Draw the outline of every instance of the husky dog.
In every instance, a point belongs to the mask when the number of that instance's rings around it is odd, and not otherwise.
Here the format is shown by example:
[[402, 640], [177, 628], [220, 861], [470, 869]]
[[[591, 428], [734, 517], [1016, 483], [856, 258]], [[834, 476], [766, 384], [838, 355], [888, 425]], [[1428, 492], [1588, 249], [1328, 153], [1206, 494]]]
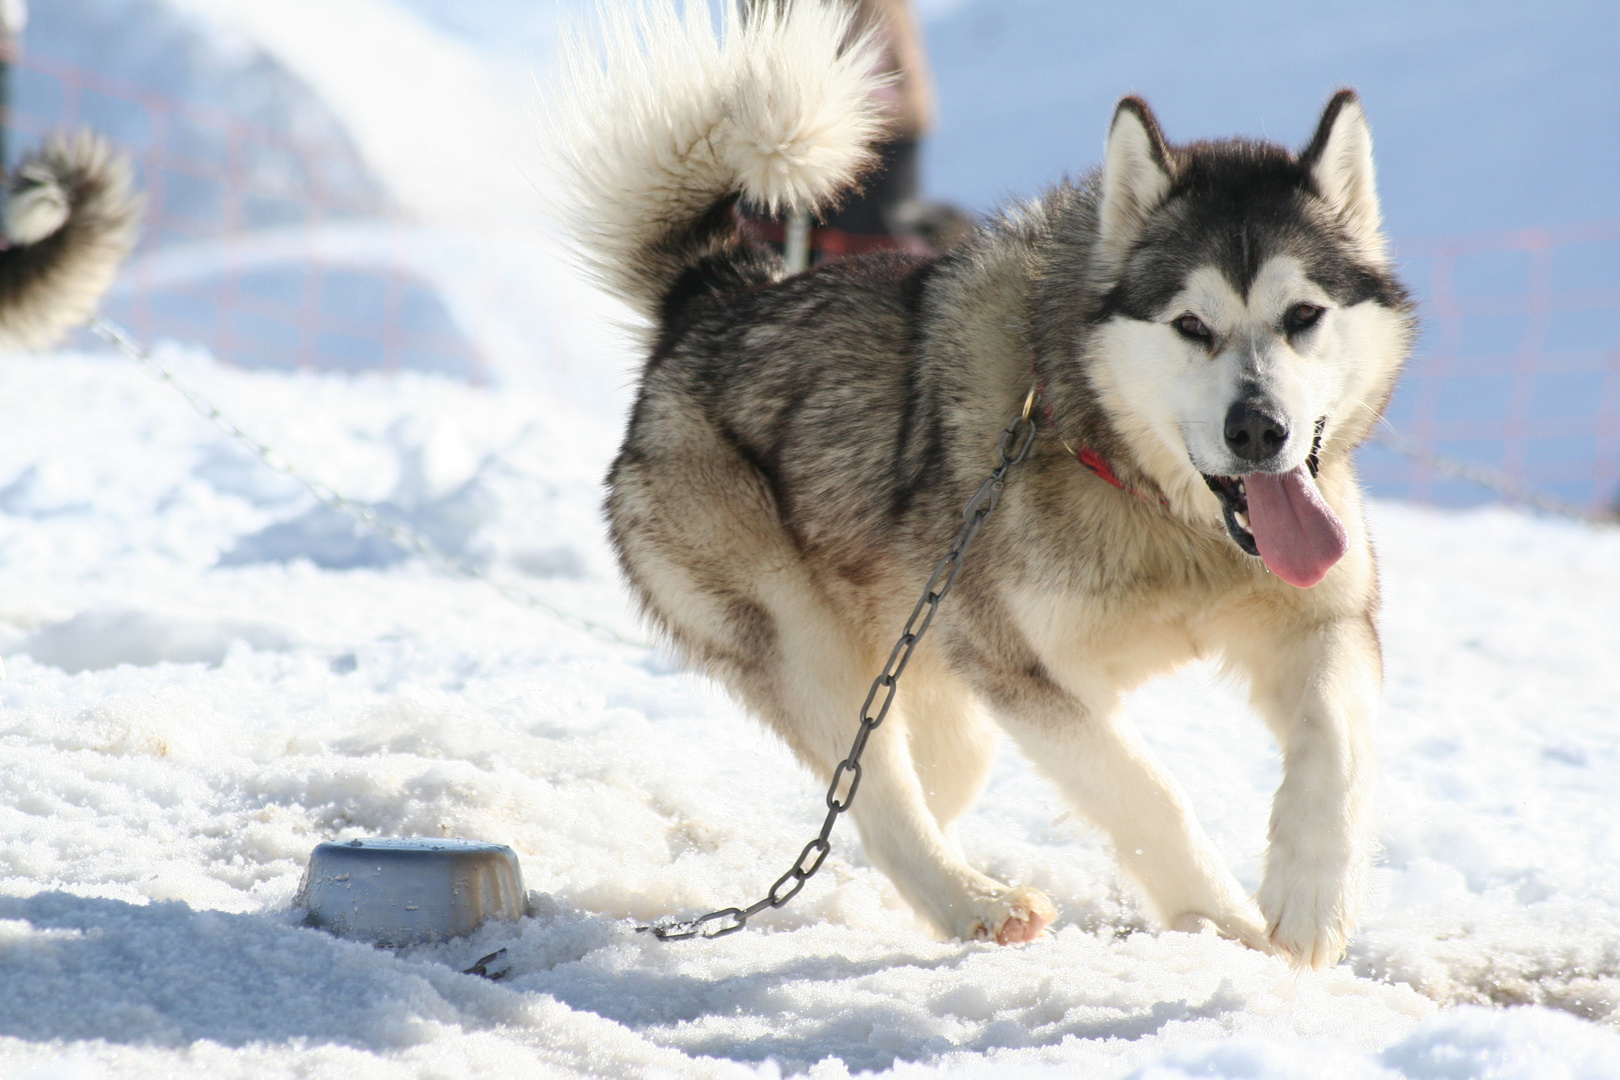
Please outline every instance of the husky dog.
[[[651, 620], [688, 659], [723, 682], [824, 779], [849, 748], [864, 697], [931, 570], [960, 526], [962, 506], [996, 464], [998, 435], [1034, 390], [1037, 435], [901, 682], [894, 710], [870, 740], [852, 813], [868, 857], [941, 934], [1014, 943], [1039, 936], [1056, 911], [1039, 891], [1000, 882], [967, 865], [950, 828], [984, 786], [1000, 726], [1112, 841], [1120, 862], [1168, 928], [1207, 928], [1313, 968], [1335, 963], [1354, 924], [1370, 851], [1371, 733], [1381, 688], [1377, 581], [1351, 455], [1383, 410], [1413, 336], [1412, 308], [1385, 255], [1367, 122], [1354, 92], [1337, 93], [1302, 152], [1242, 139], [1171, 145], [1141, 99], [1118, 103], [1100, 170], [1005, 213], [945, 257], [879, 255], [826, 263], [794, 277], [739, 224], [736, 203], [820, 209], [858, 180], [877, 134], [868, 43], [848, 40], [843, 8], [802, 0], [716, 32], [704, 7], [654, 0], [607, 19], [605, 57], [576, 44], [552, 115], [576, 240], [599, 277], [649, 323], [639, 394], [608, 483], [607, 516], [623, 568]], [[1247, 897], [1193, 816], [1185, 794], [1117, 715], [1121, 696], [1147, 679], [1202, 656], [1241, 676], [1285, 756], [1259, 894]]]
[[0, 351], [46, 347], [69, 328], [89, 318], [136, 240], [140, 201], [132, 192], [129, 166], [100, 138], [83, 131], [74, 136], [54, 136], [18, 165], [7, 181], [7, 198], [0, 222], [4, 235], [0, 259]]

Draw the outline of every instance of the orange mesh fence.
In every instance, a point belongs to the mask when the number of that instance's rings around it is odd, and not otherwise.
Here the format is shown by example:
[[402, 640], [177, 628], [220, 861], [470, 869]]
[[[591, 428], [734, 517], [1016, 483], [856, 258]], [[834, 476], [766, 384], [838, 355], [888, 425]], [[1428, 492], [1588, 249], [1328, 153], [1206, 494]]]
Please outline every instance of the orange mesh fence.
[[[396, 257], [414, 228], [369, 177], [351, 145], [252, 124], [224, 109], [201, 107], [25, 50], [14, 57], [13, 155], [52, 129], [85, 125], [110, 133], [134, 159], [148, 200], [146, 237], [104, 310], [146, 340], [167, 337], [206, 344], [222, 359], [247, 366], [304, 367], [357, 371], [426, 370], [477, 380], [484, 376], [482, 362], [435, 289]], [[1397, 254], [1421, 305], [1422, 329], [1417, 349], [1387, 412], [1392, 442], [1423, 448], [1429, 461], [1374, 444], [1362, 450], [1363, 475], [1374, 495], [1459, 506], [1495, 499], [1502, 493], [1435, 468], [1435, 455], [1528, 488], [1598, 512], [1612, 506], [1620, 480], [1620, 221], [1498, 234], [1400, 241]], [[824, 255], [861, 249], [861, 238], [837, 234]]]
[[[1391, 430], [1401, 438], [1465, 464], [1487, 469], [1524, 486], [1598, 512], [1613, 507], [1620, 474], [1620, 222], [1598, 222], [1490, 235], [1402, 241], [1396, 246], [1408, 280], [1420, 300], [1423, 323], [1419, 345], [1386, 415]], [[1362, 453], [1364, 475], [1375, 494], [1456, 506], [1493, 499], [1494, 492], [1375, 445]]]
[[389, 206], [349, 145], [261, 127], [227, 111], [183, 101], [36, 52], [20, 51], [12, 59], [16, 90], [8, 119], [14, 158], [49, 131], [86, 126], [109, 134], [133, 160], [146, 201], [145, 227], [139, 248], [104, 306], [105, 315], [131, 326], [144, 340], [166, 337], [206, 344], [221, 357], [246, 366], [387, 371], [413, 367], [478, 380], [483, 373], [479, 357], [431, 285], [402, 265], [397, 253], [411, 236], [411, 223]]

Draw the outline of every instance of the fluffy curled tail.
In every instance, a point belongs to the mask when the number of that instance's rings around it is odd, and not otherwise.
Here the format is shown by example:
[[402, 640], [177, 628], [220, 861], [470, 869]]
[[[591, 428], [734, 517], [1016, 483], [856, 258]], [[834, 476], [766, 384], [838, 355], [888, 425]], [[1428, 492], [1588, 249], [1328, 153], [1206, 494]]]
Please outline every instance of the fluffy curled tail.
[[23, 160], [7, 180], [9, 190], [2, 223], [8, 246], [0, 252], [0, 349], [32, 349], [49, 345], [67, 329], [89, 319], [135, 242], [141, 202], [133, 192], [128, 161], [114, 154], [105, 140], [87, 132], [50, 137], [38, 151]]
[[739, 197], [770, 211], [823, 208], [872, 162], [871, 146], [884, 124], [872, 93], [883, 84], [870, 38], [850, 41], [850, 5], [819, 0], [774, 0], [753, 4], [747, 19], [739, 19], [727, 3], [718, 35], [708, 3], [689, 0], [682, 15], [671, 0], [618, 0], [603, 11], [599, 47], [577, 35], [565, 45], [546, 121], [564, 207], [562, 216], [584, 260], [605, 286], [650, 319], [658, 320], [663, 301], [685, 269], [727, 251], [737, 229], [729, 206]]

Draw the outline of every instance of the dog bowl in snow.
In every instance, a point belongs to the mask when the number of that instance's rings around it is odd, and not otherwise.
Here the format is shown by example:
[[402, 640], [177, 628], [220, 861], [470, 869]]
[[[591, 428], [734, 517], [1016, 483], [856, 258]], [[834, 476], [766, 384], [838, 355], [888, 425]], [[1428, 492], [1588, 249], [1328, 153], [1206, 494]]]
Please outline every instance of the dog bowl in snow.
[[444, 940], [469, 933], [488, 919], [516, 920], [523, 915], [524, 894], [518, 860], [511, 847], [456, 839], [413, 838], [382, 838], [323, 843], [315, 848], [294, 903], [309, 909], [309, 923], [340, 935], [388, 946], [402, 946]]

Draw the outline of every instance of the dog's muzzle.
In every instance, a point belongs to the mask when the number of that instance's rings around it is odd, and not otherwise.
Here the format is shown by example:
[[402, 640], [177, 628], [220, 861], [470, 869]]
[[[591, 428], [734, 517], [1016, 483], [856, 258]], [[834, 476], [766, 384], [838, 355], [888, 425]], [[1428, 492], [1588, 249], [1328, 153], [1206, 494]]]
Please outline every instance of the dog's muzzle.
[[[1304, 463], [1286, 472], [1255, 471], [1237, 477], [1200, 473], [1221, 504], [1225, 524], [1232, 541], [1248, 555], [1261, 558], [1272, 572], [1295, 587], [1308, 588], [1318, 583], [1349, 548], [1345, 527], [1317, 490], [1318, 458], [1326, 418], [1318, 421], [1311, 451]], [[1251, 499], [1256, 500], [1251, 514]]]

